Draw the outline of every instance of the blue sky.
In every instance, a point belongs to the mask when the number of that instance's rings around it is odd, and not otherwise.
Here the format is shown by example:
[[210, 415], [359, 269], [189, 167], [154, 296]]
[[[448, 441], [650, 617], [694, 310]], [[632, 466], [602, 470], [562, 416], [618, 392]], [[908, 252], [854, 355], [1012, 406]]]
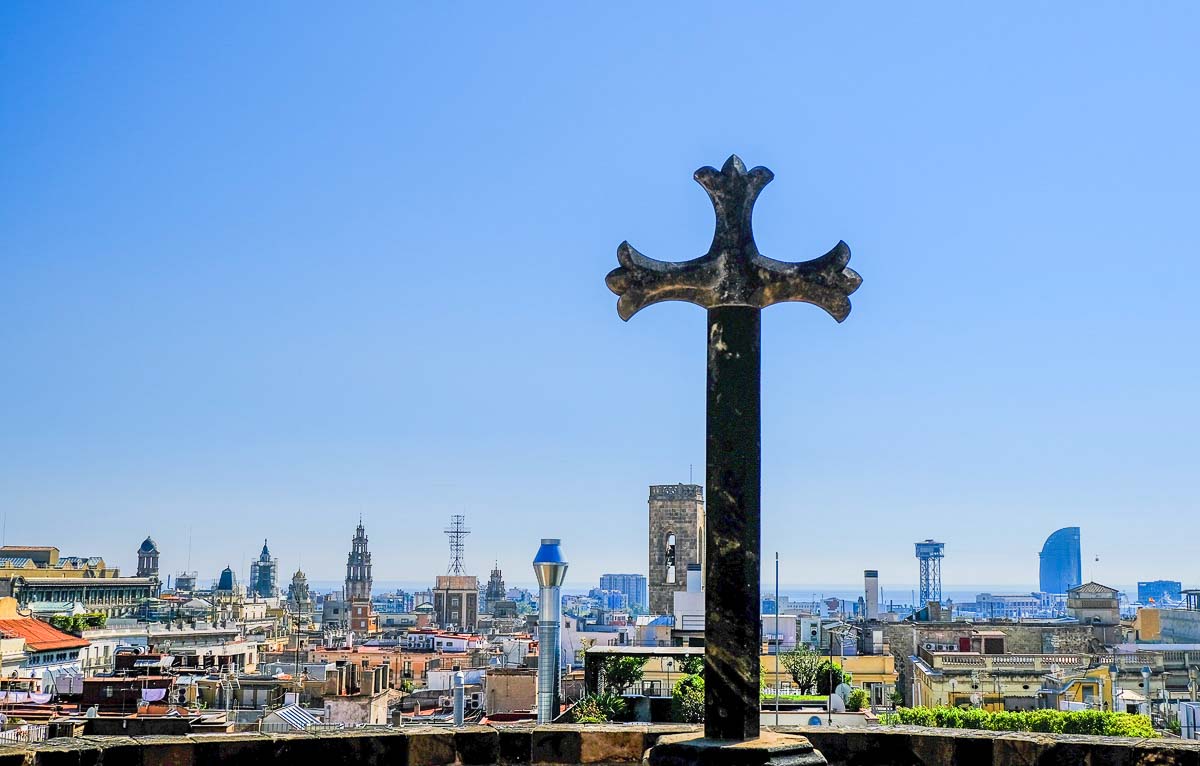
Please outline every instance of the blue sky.
[[132, 567], [140, 537], [152, 532], [172, 573], [190, 562], [208, 580], [229, 562], [243, 570], [266, 536], [288, 572], [299, 563], [316, 579], [338, 579], [359, 513], [370, 531], [377, 579], [419, 580], [445, 571], [447, 516], [468, 515], [467, 563], [482, 576], [496, 558], [512, 580], [525, 580], [540, 536], [562, 536], [575, 582], [645, 567], [646, 485], [703, 476], [704, 315], [688, 304], [656, 305], [623, 324], [602, 281], [623, 238], [651, 257], [681, 261], [705, 252], [713, 212], [690, 173], [734, 153], [777, 174], [758, 203], [755, 230], [762, 252], [785, 261], [813, 258], [844, 238], [865, 281], [843, 326], [810, 305], [775, 306], [764, 315], [764, 553], [781, 550], [785, 583], [856, 583], [864, 568], [879, 568], [885, 584], [915, 581], [914, 539], [946, 541], [946, 583], [1034, 584], [1040, 541], [1059, 525], [1082, 526], [1086, 575], [1121, 584], [1162, 576], [1200, 585], [1191, 536], [1200, 507], [1197, 211], [1200, 12], [1190, 3], [1063, 5], [732, 4], [360, 4], [350, 13], [318, 3], [7, 5], [0, 8], [0, 492], [7, 543], [51, 544]]

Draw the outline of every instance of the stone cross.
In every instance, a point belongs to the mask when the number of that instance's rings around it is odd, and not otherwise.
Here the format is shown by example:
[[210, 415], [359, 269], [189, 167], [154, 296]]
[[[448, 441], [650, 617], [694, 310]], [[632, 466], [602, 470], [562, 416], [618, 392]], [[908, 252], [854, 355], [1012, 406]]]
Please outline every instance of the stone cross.
[[624, 321], [649, 304], [670, 300], [688, 301], [708, 311], [706, 518], [705, 737], [713, 740], [748, 740], [759, 736], [760, 572], [761, 524], [760, 497], [761, 450], [760, 369], [760, 309], [778, 302], [797, 301], [818, 305], [840, 322], [850, 313], [849, 295], [859, 287], [862, 278], [848, 267], [850, 248], [842, 241], [822, 257], [803, 262], [776, 261], [759, 253], [751, 229], [752, 208], [761, 189], [774, 178], [764, 166], [747, 171], [739, 157], [730, 156], [720, 171], [708, 166], [695, 171], [694, 178], [708, 193], [716, 212], [716, 232], [706, 255], [679, 263], [648, 259], [625, 241], [617, 248], [619, 266], [607, 275], [606, 284], [618, 297], [617, 312]]

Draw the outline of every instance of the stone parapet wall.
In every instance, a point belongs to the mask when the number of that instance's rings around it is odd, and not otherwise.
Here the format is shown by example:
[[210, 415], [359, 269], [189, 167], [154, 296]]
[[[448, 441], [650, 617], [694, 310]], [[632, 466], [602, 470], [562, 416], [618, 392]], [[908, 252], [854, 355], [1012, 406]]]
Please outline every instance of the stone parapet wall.
[[[667, 734], [699, 731], [697, 727], [657, 725], [582, 726], [556, 725], [548, 726], [465, 727], [457, 730], [428, 727], [311, 734], [216, 734], [146, 737], [86, 737], [57, 739], [24, 747], [0, 747], [0, 766], [197, 766], [220, 763], [224, 766], [297, 766], [346, 763], [367, 766], [519, 766], [542, 764], [612, 764], [641, 763], [646, 751]], [[1143, 764], [1200, 766], [1200, 743], [1173, 741], [895, 727], [841, 729], [824, 727], [785, 727], [779, 731], [806, 735], [832, 766], [959, 766], [1006, 766], [1010, 764], [1085, 764], [1089, 766], [1135, 766]]]

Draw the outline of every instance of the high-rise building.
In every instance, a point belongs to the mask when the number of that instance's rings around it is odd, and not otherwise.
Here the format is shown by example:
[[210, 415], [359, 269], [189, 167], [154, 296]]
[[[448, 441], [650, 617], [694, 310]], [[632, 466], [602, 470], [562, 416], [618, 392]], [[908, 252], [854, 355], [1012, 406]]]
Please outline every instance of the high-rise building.
[[159, 578], [159, 559], [160, 553], [153, 538], [148, 535], [139, 548], [137, 554], [137, 562], [136, 577]]
[[618, 591], [626, 595], [629, 609], [647, 610], [647, 578], [640, 574], [603, 574], [600, 579], [600, 591]]
[[441, 628], [465, 631], [475, 631], [478, 620], [478, 578], [474, 576], [460, 575], [444, 575], [436, 577], [433, 593], [433, 604], [436, 617]]
[[1039, 588], [1042, 593], [1063, 594], [1082, 583], [1082, 572], [1080, 546], [1080, 527], [1065, 527], [1053, 532], [1046, 540], [1039, 554]]
[[266, 538], [264, 542], [259, 558], [251, 564], [249, 589], [251, 594], [263, 598], [272, 598], [278, 595], [277, 583], [278, 567], [278, 560], [271, 557]]
[[675, 592], [687, 592], [686, 574], [689, 564], [698, 564], [702, 574], [704, 565], [705, 523], [703, 487], [692, 484], [652, 485], [649, 489], [649, 531], [648, 540], [649, 556], [648, 581], [649, 611], [653, 614], [672, 614]]

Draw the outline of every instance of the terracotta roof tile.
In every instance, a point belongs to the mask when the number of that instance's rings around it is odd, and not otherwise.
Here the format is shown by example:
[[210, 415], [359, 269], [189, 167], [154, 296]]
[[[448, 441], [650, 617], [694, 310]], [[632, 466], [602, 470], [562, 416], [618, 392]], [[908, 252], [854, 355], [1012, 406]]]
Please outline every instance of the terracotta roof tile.
[[81, 648], [91, 645], [89, 641], [63, 632], [39, 620], [30, 618], [19, 618], [17, 619], [0, 619], [0, 632], [9, 637], [24, 638], [29, 649], [33, 651], [42, 651], [58, 649]]

